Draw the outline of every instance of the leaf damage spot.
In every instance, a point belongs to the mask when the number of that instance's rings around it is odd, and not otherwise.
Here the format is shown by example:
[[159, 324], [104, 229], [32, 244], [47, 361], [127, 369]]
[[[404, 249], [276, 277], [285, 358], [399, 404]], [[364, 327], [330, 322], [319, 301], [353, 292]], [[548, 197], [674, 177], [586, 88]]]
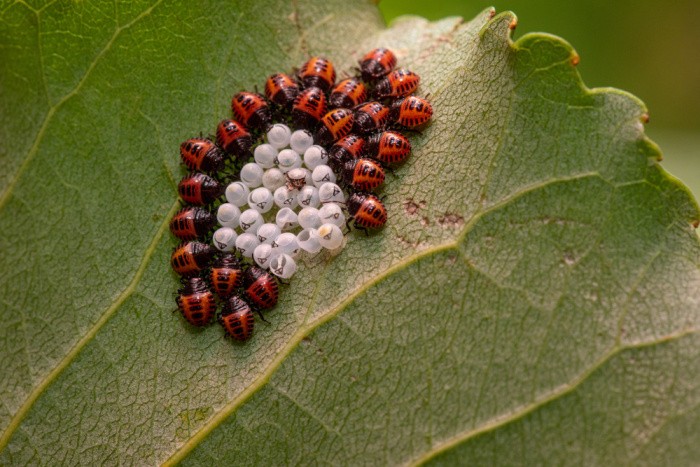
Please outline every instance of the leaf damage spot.
[[563, 261], [566, 265], [571, 266], [575, 264], [576, 260], [572, 252], [564, 252], [563, 257]]
[[580, 63], [580, 56], [574, 51], [573, 50], [572, 55], [570, 61], [571, 65], [575, 67]]
[[509, 24], [509, 29], [512, 31], [516, 29], [518, 23], [517, 18], [513, 17], [513, 18]]
[[409, 215], [416, 215], [420, 209], [425, 207], [425, 200], [418, 203], [411, 198], [408, 198], [403, 204], [405, 212]]
[[648, 124], [650, 120], [649, 114], [645, 112], [645, 113], [642, 114], [640, 118], [641, 122], [645, 124]]
[[437, 218], [437, 223], [441, 226], [445, 228], [461, 228], [464, 224], [464, 217], [458, 214], [446, 212], [445, 214]]

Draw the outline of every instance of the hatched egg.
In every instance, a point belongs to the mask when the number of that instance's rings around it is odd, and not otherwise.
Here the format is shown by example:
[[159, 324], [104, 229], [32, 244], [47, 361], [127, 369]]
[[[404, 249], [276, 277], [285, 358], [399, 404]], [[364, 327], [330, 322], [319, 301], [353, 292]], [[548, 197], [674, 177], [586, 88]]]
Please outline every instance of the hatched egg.
[[283, 231], [291, 230], [295, 228], [298, 224], [298, 215], [290, 208], [284, 208], [280, 209], [277, 213], [276, 218], [276, 226]]
[[286, 179], [285, 175], [277, 168], [272, 168], [265, 171], [263, 175], [262, 182], [263, 186], [269, 190], [274, 193], [276, 189], [286, 184]]
[[256, 210], [252, 209], [247, 210], [242, 212], [239, 219], [240, 226], [243, 231], [247, 233], [256, 234], [259, 227], [263, 225], [264, 221], [261, 213]]
[[320, 243], [318, 234], [316, 229], [304, 229], [297, 234], [297, 242], [300, 248], [306, 252], [314, 254], [319, 252], [323, 248]]
[[327, 182], [334, 183], [336, 182], [336, 176], [332, 169], [327, 165], [318, 165], [313, 169], [312, 176], [313, 183], [316, 187], [320, 187], [322, 184]]
[[277, 224], [271, 223], [266, 223], [259, 227], [256, 234], [261, 244], [270, 244], [281, 234], [281, 230]]
[[228, 227], [223, 227], [216, 230], [213, 235], [213, 244], [218, 250], [227, 252], [231, 251], [235, 248], [238, 235], [232, 228]]
[[309, 185], [305, 185], [299, 192], [297, 199], [298, 204], [303, 207], [318, 207], [320, 203], [319, 192], [317, 187]]
[[290, 145], [293, 150], [300, 154], [304, 154], [306, 150], [314, 144], [313, 137], [309, 131], [303, 130], [297, 130], [292, 133], [290, 140]]
[[254, 159], [257, 165], [264, 169], [268, 169], [274, 167], [275, 161], [277, 157], [278, 153], [277, 149], [270, 144], [260, 144], [255, 148], [254, 153]]
[[267, 243], [263, 243], [256, 246], [254, 250], [252, 256], [253, 259], [257, 265], [264, 269], [268, 269], [272, 253], [272, 246]]
[[275, 124], [267, 131], [267, 140], [270, 145], [277, 149], [285, 148], [289, 145], [292, 133], [290, 128], [286, 125], [282, 124]]
[[286, 173], [292, 169], [301, 167], [302, 163], [301, 158], [297, 152], [291, 149], [284, 149], [280, 151], [277, 157], [277, 163], [280, 170], [284, 173]]
[[255, 248], [260, 244], [255, 234], [249, 233], [244, 233], [239, 235], [235, 242], [236, 249], [240, 252], [242, 256], [246, 257], [251, 258]]
[[311, 145], [304, 153], [303, 160], [306, 167], [310, 170], [312, 170], [319, 165], [323, 165], [327, 164], [328, 160], [328, 153], [322, 146], [316, 145]]
[[321, 219], [319, 215], [319, 210], [313, 207], [306, 207], [301, 209], [297, 216], [298, 216], [298, 222], [301, 227], [305, 229], [314, 229], [320, 227], [322, 224]]
[[297, 198], [298, 194], [298, 190], [290, 190], [285, 186], [283, 186], [274, 191], [274, 201], [276, 205], [280, 208], [289, 207], [287, 208], [293, 209], [298, 206]]
[[269, 264], [270, 270], [273, 274], [283, 279], [288, 279], [292, 277], [296, 271], [297, 268], [296, 263], [290, 255], [286, 254], [281, 254], [271, 259]]
[[334, 203], [325, 203], [319, 210], [319, 215], [321, 219], [322, 223], [329, 223], [337, 225], [338, 227], [342, 227], [346, 224], [346, 219], [342, 209], [338, 204]]
[[253, 209], [261, 213], [266, 213], [270, 211], [274, 205], [274, 201], [272, 192], [268, 189], [264, 187], [259, 187], [250, 192], [248, 199], [248, 205]]
[[299, 249], [295, 234], [287, 232], [280, 234], [277, 238], [272, 244], [273, 249], [274, 249], [281, 253], [288, 254], [295, 257], [298, 253]]
[[250, 190], [248, 186], [242, 182], [238, 181], [232, 183], [228, 185], [225, 192], [225, 196], [228, 202], [238, 207], [244, 206], [247, 202], [247, 200]]
[[222, 203], [219, 207], [217, 211], [217, 219], [220, 225], [225, 227], [229, 227], [234, 229], [239, 226], [239, 220], [241, 213], [240, 208], [230, 203]]
[[244, 165], [241, 169], [240, 174], [240, 178], [242, 182], [246, 184], [250, 188], [254, 188], [258, 187], [262, 184], [263, 168], [257, 164], [252, 162]]
[[322, 247], [330, 250], [334, 250], [340, 247], [342, 244], [344, 237], [341, 230], [337, 225], [328, 223], [329, 224], [324, 224], [318, 229], [319, 241]]
[[334, 183], [327, 182], [322, 184], [319, 188], [319, 196], [320, 202], [324, 204], [330, 202], [345, 204], [345, 196], [343, 192], [339, 186]]

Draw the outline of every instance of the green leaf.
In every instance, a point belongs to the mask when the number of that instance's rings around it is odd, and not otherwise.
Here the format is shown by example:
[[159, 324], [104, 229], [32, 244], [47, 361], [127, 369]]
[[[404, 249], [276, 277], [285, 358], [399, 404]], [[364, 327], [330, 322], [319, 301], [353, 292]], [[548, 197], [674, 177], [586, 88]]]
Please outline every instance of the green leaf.
[[[690, 464], [700, 458], [696, 437], [700, 429], [699, 243], [692, 226], [698, 219], [698, 206], [684, 187], [660, 168], [658, 148], [643, 135], [644, 105], [620, 90], [586, 90], [575, 69], [576, 53], [560, 39], [539, 33], [509, 40], [514, 15], [486, 12], [469, 22], [454, 18], [433, 23], [406, 17], [385, 28], [371, 3], [331, 1], [278, 2], [270, 0], [233, 4], [8, 2], [1, 13], [0, 161], [5, 169], [0, 176], [0, 321], [0, 464], [152, 464], [182, 460], [194, 464], [388, 464], [421, 462], [478, 464]], [[311, 53], [326, 54], [348, 75], [361, 53], [379, 44], [397, 50], [401, 63], [422, 75], [421, 94], [429, 94], [436, 112], [432, 126], [414, 138], [413, 157], [390, 178], [384, 192], [390, 216], [386, 229], [367, 238], [353, 232], [342, 255], [308, 258], [251, 342], [238, 346], [225, 339], [218, 325], [195, 331], [172, 313], [177, 280], [167, 264], [174, 241], [167, 232], [167, 221], [177, 207], [178, 143], [191, 135], [210, 132], [227, 111], [232, 93], [259, 86], [268, 74], [298, 65]]]

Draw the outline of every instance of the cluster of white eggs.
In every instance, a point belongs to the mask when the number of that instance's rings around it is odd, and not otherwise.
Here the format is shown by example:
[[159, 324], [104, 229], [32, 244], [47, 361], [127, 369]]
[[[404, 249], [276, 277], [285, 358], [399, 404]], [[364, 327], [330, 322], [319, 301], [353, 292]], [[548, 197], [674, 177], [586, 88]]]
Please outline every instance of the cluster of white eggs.
[[285, 124], [274, 124], [266, 134], [266, 143], [258, 145], [254, 150], [254, 162], [246, 163], [240, 171], [240, 180], [228, 185], [225, 192], [227, 202], [220, 205], [217, 212], [217, 219], [221, 227], [214, 232], [213, 243], [216, 248], [222, 251], [238, 250], [242, 256], [250, 258], [259, 266], [284, 279], [292, 277], [297, 268], [295, 260], [301, 253], [316, 254], [323, 249], [338, 250], [344, 246], [344, 236], [341, 230], [346, 221], [342, 206], [346, 200], [346, 195], [336, 181], [336, 177], [328, 163], [328, 152], [322, 147], [314, 144], [312, 135], [304, 130], [293, 131]]

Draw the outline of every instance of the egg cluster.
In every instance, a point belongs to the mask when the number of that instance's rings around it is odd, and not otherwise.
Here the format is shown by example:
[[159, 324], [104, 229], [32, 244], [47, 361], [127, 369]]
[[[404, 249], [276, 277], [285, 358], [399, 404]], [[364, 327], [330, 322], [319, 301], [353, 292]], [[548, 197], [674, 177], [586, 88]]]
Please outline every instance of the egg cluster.
[[[218, 124], [215, 139], [191, 138], [181, 144], [180, 152], [183, 163], [191, 172], [179, 182], [178, 191], [186, 206], [175, 215], [170, 224], [171, 233], [183, 241], [172, 254], [171, 266], [182, 277], [183, 287], [178, 291], [177, 304], [184, 318], [193, 326], [206, 326], [216, 317], [228, 335], [238, 340], [247, 340], [253, 332], [255, 311], [264, 320], [261, 311], [276, 306], [279, 292], [278, 280], [290, 279], [295, 273], [300, 255], [316, 255], [324, 249], [336, 252], [344, 246], [351, 225], [361, 230], [381, 228], [387, 222], [387, 210], [374, 192], [384, 184], [386, 167], [403, 162], [411, 152], [410, 141], [396, 129], [420, 127], [432, 117], [432, 107], [426, 100], [413, 95], [420, 81], [419, 75], [405, 69], [395, 69], [396, 57], [390, 50], [381, 48], [370, 51], [359, 63], [361, 75], [337, 82], [333, 63], [323, 58], [313, 57], [303, 64], [294, 77], [281, 73], [270, 76], [265, 85], [266, 98], [255, 93], [241, 92], [234, 96], [231, 103], [234, 120], [226, 119]], [[216, 316], [217, 302], [223, 302], [222, 311]]]

